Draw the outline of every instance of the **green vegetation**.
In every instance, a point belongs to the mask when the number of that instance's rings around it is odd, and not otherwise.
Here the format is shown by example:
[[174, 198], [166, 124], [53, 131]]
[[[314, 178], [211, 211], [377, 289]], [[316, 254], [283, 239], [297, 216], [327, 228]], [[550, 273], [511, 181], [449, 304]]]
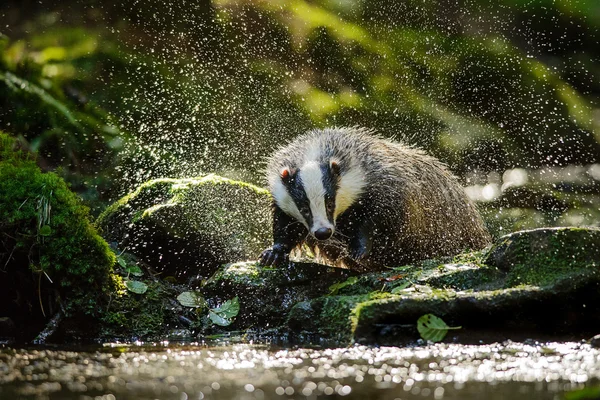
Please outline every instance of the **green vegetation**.
[[100, 207], [102, 194], [114, 185], [114, 165], [127, 137], [117, 126], [116, 120], [87, 96], [97, 86], [92, 83], [104, 64], [113, 59], [115, 54], [100, 37], [83, 29], [58, 28], [54, 31], [36, 35], [28, 41], [22, 40], [12, 42], [5, 36], [0, 36], [0, 107], [3, 111], [0, 126], [21, 138], [23, 145], [31, 151], [37, 153], [37, 162], [46, 169], [55, 169], [61, 167], [60, 174], [92, 205]]
[[[1, 282], [2, 303], [6, 305], [16, 301], [17, 306], [8, 306], [9, 314], [22, 312], [24, 318], [32, 318], [40, 313], [47, 316], [60, 308], [68, 315], [79, 314], [96, 317], [105, 306], [119, 281], [112, 273], [115, 257], [105, 241], [96, 232], [89, 220], [88, 210], [60, 177], [53, 173], [42, 173], [35, 163], [35, 158], [29, 153], [19, 148], [19, 142], [6, 134], [0, 132], [0, 230], [0, 243], [3, 250], [0, 254], [0, 263], [7, 274]], [[26, 288], [36, 288], [28, 293]]]
[[[138, 2], [65, 1], [23, 6], [9, 0], [0, 11], [12, 20], [0, 27], [0, 130], [0, 178], [0, 271], [8, 271], [11, 279], [0, 281], [0, 300], [20, 326], [27, 325], [17, 315], [36, 314], [32, 332], [62, 308], [65, 315], [82, 314], [103, 322], [102, 335], [147, 337], [164, 333], [160, 326], [180, 326], [176, 315], [167, 311], [177, 295], [190, 290], [179, 283], [195, 278], [207, 306], [188, 298], [179, 312], [201, 330], [215, 322], [236, 329], [262, 323], [307, 327], [318, 334], [347, 338], [373, 334], [364, 329], [374, 321], [396, 327], [408, 322], [397, 313], [412, 303], [411, 318], [435, 311], [430, 308], [474, 302], [511, 308], [512, 296], [544, 296], [559, 284], [586, 283], [598, 267], [597, 232], [560, 231], [543, 243], [515, 237], [498, 242], [489, 253], [473, 253], [396, 268], [382, 273], [360, 275], [305, 263], [289, 270], [263, 268], [254, 262], [230, 264], [211, 275], [220, 263], [254, 258], [271, 242], [268, 192], [242, 181], [265, 184], [260, 178], [264, 158], [278, 146], [310, 128], [338, 125], [361, 125], [421, 147], [439, 157], [470, 184], [502, 182], [505, 169], [538, 167], [552, 175], [552, 168], [578, 165], [580, 182], [536, 182], [502, 188], [502, 198], [484, 204], [483, 211], [494, 235], [546, 225], [598, 225], [600, 138], [597, 110], [600, 99], [599, 6], [593, 1], [474, 0], [457, 6], [441, 1], [279, 1], [215, 0], [194, 5], [168, 0], [139, 7]], [[117, 258], [119, 276], [112, 273], [115, 256], [91, 225], [87, 205], [104, 237], [124, 252]], [[588, 257], [575, 261], [561, 257], [565, 250]], [[249, 289], [239, 302], [232, 301], [241, 289]], [[141, 259], [140, 265], [127, 259], [132, 253]]]
[[417, 319], [417, 328], [422, 339], [427, 340], [433, 342], [438, 342], [442, 341], [448, 332], [448, 330], [461, 329], [461, 327], [450, 327], [440, 318], [432, 314], [426, 314]]
[[270, 199], [267, 190], [246, 183], [212, 175], [181, 179], [158, 179], [147, 182], [109, 207], [101, 214], [96, 223], [107, 240], [117, 242], [121, 249], [133, 251], [156, 269], [170, 276], [181, 278], [195, 273], [208, 278], [220, 264], [245, 259], [256, 259], [261, 252], [272, 243], [270, 228], [271, 224]]

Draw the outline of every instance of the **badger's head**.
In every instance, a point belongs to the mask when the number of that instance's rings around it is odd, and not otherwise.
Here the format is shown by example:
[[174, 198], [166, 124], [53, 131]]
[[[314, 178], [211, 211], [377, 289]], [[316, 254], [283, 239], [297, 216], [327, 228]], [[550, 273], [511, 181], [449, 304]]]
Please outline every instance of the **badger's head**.
[[343, 165], [336, 159], [331, 159], [324, 162], [310, 161], [298, 168], [284, 167], [277, 178], [271, 184], [272, 193], [277, 204], [284, 212], [298, 220], [307, 227], [312, 236], [319, 240], [327, 240], [334, 234], [337, 217], [349, 208], [357, 199], [361, 193], [364, 186], [364, 175], [358, 167]]

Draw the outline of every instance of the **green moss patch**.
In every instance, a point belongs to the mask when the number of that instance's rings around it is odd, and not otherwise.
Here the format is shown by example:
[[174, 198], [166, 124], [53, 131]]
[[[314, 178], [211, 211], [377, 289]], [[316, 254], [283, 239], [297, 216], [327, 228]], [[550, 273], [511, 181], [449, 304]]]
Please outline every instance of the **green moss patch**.
[[600, 229], [587, 228], [542, 228], [528, 231], [517, 232], [500, 238], [486, 256], [485, 262], [507, 272], [507, 284], [512, 286], [522, 284], [545, 286], [553, 285], [562, 280], [568, 279], [581, 274], [595, 274], [599, 272], [600, 262]]
[[160, 179], [149, 181], [108, 208], [98, 219], [97, 225], [109, 241], [117, 242], [119, 247], [139, 256], [157, 270], [179, 278], [198, 274], [207, 277], [221, 264], [248, 259], [256, 259], [260, 252], [272, 244], [271, 229], [270, 197], [267, 191], [249, 184], [213, 175], [188, 179]]
[[27, 331], [27, 337], [43, 326], [44, 320], [61, 309], [68, 315], [79, 315], [96, 316], [107, 301], [117, 279], [111, 273], [116, 258], [105, 241], [99, 236], [89, 220], [88, 210], [60, 177], [52, 173], [42, 173], [31, 155], [19, 149], [16, 141], [6, 134], [0, 132], [0, 223], [0, 261], [3, 277], [0, 281], [0, 314], [13, 318], [17, 324]]

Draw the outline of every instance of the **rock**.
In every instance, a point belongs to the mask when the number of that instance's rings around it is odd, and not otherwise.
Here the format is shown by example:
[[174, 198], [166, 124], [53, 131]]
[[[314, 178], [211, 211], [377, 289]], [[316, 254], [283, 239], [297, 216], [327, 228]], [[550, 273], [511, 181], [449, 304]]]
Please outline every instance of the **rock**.
[[260, 252], [272, 244], [271, 227], [270, 197], [267, 191], [252, 185], [212, 175], [190, 179], [160, 179], [149, 181], [108, 208], [96, 221], [107, 240], [118, 242], [118, 246], [139, 257], [164, 276], [170, 275], [180, 278], [198, 274], [207, 277], [217, 269], [219, 265], [230, 262], [257, 258]]
[[600, 334], [598, 334], [594, 336], [589, 340], [590, 345], [595, 348], [600, 348]]
[[232, 328], [243, 329], [248, 327], [261, 328], [279, 327], [287, 317], [288, 313], [296, 304], [328, 294], [330, 286], [336, 282], [345, 280], [352, 273], [348, 270], [330, 267], [319, 264], [296, 262], [290, 262], [288, 266], [277, 268], [269, 268], [260, 266], [257, 262], [240, 262], [224, 266], [212, 276], [202, 288], [202, 293], [213, 307], [233, 297], [238, 295], [240, 306], [240, 311]]
[[110, 300], [109, 294], [116, 289], [119, 279], [113, 275], [115, 256], [90, 222], [88, 208], [82, 205], [80, 198], [72, 192], [65, 181], [55, 173], [42, 173], [35, 161], [35, 156], [22, 150], [13, 137], [0, 132], [0, 250], [0, 316], [8, 317], [15, 323], [18, 340], [32, 340], [47, 324], [49, 319], [61, 310], [64, 317], [77, 317], [96, 318]]
[[578, 276], [582, 274], [597, 274], [600, 266], [600, 228], [574, 228], [543, 228], [513, 233], [502, 237], [496, 241], [484, 259], [484, 263], [498, 268], [508, 273], [507, 278], [511, 284], [551, 285], [570, 276]]
[[273, 269], [261, 268], [253, 263], [228, 265], [218, 272], [203, 289], [206, 298], [217, 298], [222, 292], [223, 300], [238, 295], [242, 309], [232, 329], [269, 328], [280, 325], [279, 333], [287, 337], [316, 338], [320, 341], [332, 340], [339, 345], [353, 343], [392, 345], [414, 342], [420, 338], [415, 324], [420, 316], [431, 313], [441, 318], [451, 326], [463, 326], [460, 330], [451, 331], [445, 340], [469, 343], [524, 339], [530, 337], [548, 340], [559, 337], [585, 337], [587, 333], [600, 330], [600, 324], [595, 317], [600, 310], [600, 282], [598, 249], [600, 229], [557, 228], [518, 232], [499, 239], [489, 250], [436, 260], [428, 260], [418, 264], [381, 272], [359, 275], [314, 264], [290, 264], [288, 268]]

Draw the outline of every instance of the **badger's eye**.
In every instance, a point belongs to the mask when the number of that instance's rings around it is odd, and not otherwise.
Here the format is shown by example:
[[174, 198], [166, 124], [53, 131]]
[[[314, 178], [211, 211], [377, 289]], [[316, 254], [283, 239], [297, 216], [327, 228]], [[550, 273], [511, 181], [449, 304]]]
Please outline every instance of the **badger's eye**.
[[310, 211], [308, 206], [301, 206], [299, 210], [302, 215], [308, 215]]
[[327, 201], [326, 204], [326, 209], [328, 213], [333, 213], [335, 209], [335, 205], [333, 201]]

